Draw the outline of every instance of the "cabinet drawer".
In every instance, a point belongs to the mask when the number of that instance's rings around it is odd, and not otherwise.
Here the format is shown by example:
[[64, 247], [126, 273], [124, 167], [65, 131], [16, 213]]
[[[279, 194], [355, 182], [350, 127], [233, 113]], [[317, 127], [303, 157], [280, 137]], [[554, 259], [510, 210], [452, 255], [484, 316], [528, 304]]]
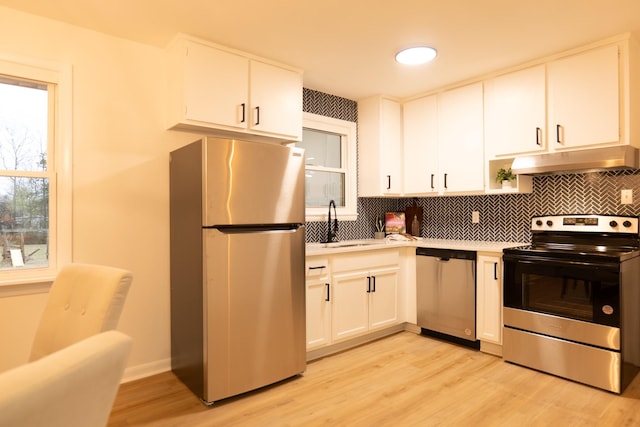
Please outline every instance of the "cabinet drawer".
[[317, 278], [329, 275], [329, 260], [326, 258], [313, 258], [311, 259], [307, 259], [305, 269], [305, 275], [307, 279]]
[[372, 250], [364, 252], [341, 254], [339, 256], [335, 256], [332, 261], [332, 268], [334, 272], [345, 271], [360, 269], [368, 269], [391, 265], [397, 265], [399, 262], [399, 250], [390, 249], [388, 250]]

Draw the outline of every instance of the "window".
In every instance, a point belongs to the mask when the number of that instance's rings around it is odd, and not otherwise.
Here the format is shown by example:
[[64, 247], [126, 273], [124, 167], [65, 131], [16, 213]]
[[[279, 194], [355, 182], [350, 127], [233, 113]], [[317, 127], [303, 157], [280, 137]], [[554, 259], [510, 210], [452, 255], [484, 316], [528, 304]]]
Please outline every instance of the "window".
[[61, 66], [4, 58], [0, 57], [0, 284], [11, 284], [45, 282], [50, 281], [55, 275], [60, 265], [70, 261], [71, 230], [70, 157], [70, 70]]
[[303, 140], [295, 145], [305, 149], [306, 164], [305, 195], [307, 221], [324, 220], [327, 214], [330, 200], [335, 200], [338, 216], [342, 219], [356, 220], [357, 216], [357, 199], [356, 142], [356, 123], [350, 122], [304, 112], [303, 123]]

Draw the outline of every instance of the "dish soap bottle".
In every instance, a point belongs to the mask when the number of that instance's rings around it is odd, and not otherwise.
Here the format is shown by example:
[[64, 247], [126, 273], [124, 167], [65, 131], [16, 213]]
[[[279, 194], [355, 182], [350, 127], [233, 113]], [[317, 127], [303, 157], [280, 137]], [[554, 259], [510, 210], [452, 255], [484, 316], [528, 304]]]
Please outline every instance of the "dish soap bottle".
[[414, 217], [412, 221], [411, 230], [411, 234], [414, 236], [420, 236], [420, 225], [417, 219], [417, 215], [414, 215]]

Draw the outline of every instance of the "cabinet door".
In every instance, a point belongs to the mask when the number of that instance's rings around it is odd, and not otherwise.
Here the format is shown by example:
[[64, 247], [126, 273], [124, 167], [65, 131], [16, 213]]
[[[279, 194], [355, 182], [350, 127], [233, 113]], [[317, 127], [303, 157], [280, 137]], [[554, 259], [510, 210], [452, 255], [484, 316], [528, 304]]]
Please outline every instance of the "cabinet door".
[[309, 350], [326, 345], [330, 344], [331, 340], [331, 290], [328, 278], [318, 278], [320, 279], [307, 280], [306, 289], [306, 348]]
[[403, 149], [401, 137], [402, 133], [401, 128], [401, 107], [399, 103], [383, 98], [381, 108], [382, 119], [381, 124], [381, 137], [380, 154], [382, 162], [381, 176], [382, 180], [381, 186], [384, 194], [401, 194], [403, 190], [402, 153]]
[[404, 173], [404, 194], [410, 194], [437, 193], [438, 179], [438, 146], [437, 109], [437, 96], [433, 95], [408, 102], [403, 105], [403, 111]]
[[337, 274], [333, 276], [332, 330], [332, 337], [334, 341], [343, 339], [362, 334], [368, 330], [368, 306], [369, 294], [367, 293], [368, 279], [368, 275], [366, 271], [355, 272], [342, 274]]
[[510, 155], [543, 151], [545, 147], [546, 122], [545, 118], [546, 110], [546, 70], [544, 64], [534, 67], [500, 76], [485, 82], [484, 93], [484, 112], [485, 152], [488, 158], [504, 155]]
[[371, 279], [369, 313], [369, 329], [375, 329], [393, 325], [398, 323], [398, 274], [399, 268], [388, 268], [384, 269], [373, 270], [369, 272]]
[[358, 195], [362, 197], [377, 197], [389, 195], [398, 195], [402, 193], [402, 185], [403, 175], [401, 163], [402, 159], [401, 108], [398, 102], [378, 96], [358, 101], [358, 162], [362, 167], [358, 167]]
[[502, 345], [502, 309], [503, 305], [502, 294], [502, 264], [501, 257], [497, 256], [489, 256], [479, 255], [477, 259], [478, 266], [477, 287], [477, 338], [481, 340]]
[[244, 57], [210, 47], [197, 43], [188, 43], [185, 61], [184, 78], [185, 119], [210, 124], [241, 128], [246, 128], [248, 108], [248, 60]]
[[549, 63], [548, 70], [549, 150], [556, 150], [598, 144], [619, 142], [620, 113], [619, 108], [619, 72], [618, 45], [613, 45], [565, 58]]
[[278, 134], [300, 140], [302, 136], [302, 101], [303, 91], [301, 74], [297, 72], [254, 60], [250, 64], [251, 90], [249, 127], [256, 131]]
[[439, 100], [439, 157], [439, 173], [441, 181], [441, 193], [458, 192], [484, 192], [484, 157], [483, 134], [483, 100], [482, 83], [477, 83], [441, 93]]

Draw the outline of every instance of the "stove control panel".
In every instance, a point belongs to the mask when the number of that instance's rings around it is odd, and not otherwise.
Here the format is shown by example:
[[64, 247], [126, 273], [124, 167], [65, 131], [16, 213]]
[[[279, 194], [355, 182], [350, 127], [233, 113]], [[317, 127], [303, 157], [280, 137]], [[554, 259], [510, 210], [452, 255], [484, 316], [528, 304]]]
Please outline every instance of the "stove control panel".
[[531, 227], [531, 231], [560, 231], [583, 232], [634, 233], [639, 234], [639, 217], [596, 215], [560, 215], [558, 216], [544, 216], [532, 218]]

